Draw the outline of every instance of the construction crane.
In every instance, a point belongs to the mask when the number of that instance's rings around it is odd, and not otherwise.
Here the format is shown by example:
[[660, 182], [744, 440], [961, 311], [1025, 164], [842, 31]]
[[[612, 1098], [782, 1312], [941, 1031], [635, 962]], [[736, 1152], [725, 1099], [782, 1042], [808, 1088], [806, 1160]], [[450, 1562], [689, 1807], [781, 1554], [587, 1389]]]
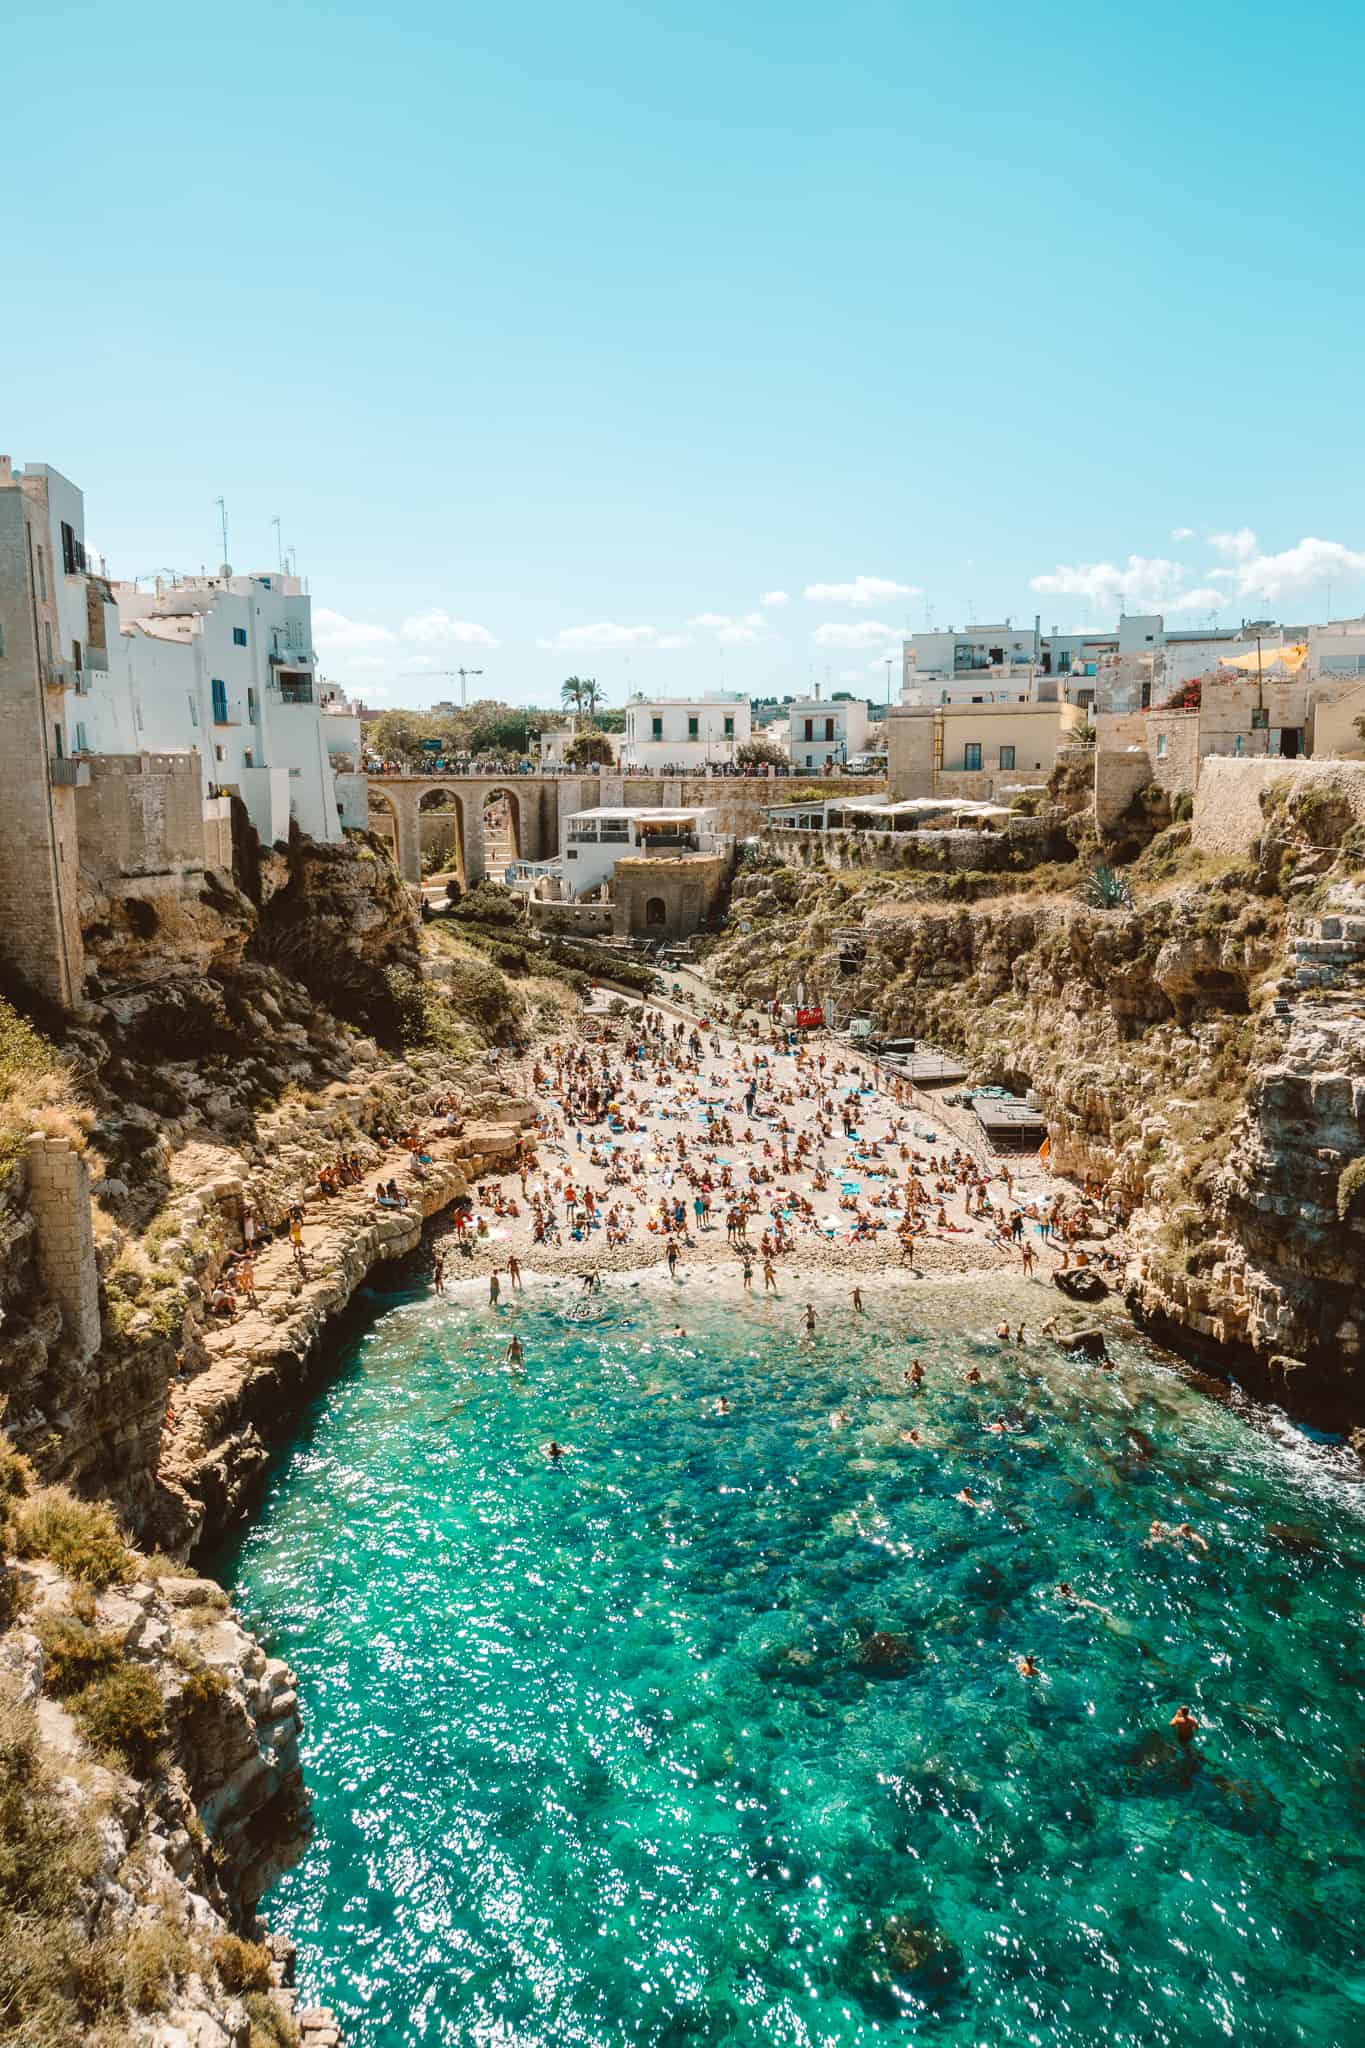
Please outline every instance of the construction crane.
[[452, 680], [458, 677], [460, 684], [461, 695], [460, 700], [462, 710], [467, 708], [467, 679], [481, 677], [484, 671], [461, 668], [450, 670], [427, 670], [400, 672], [400, 674], [411, 677], [420, 675], [429, 679], [434, 678]]

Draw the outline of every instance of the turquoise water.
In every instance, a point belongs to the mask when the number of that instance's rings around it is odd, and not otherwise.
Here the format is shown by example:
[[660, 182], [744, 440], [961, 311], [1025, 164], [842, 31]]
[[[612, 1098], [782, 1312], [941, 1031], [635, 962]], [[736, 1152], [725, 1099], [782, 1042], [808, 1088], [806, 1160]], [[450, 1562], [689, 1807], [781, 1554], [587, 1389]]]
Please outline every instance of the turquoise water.
[[[589, 1324], [560, 1318], [569, 1288], [506, 1314], [406, 1297], [376, 1315], [278, 1463], [262, 1513], [227, 1566], [249, 1620], [298, 1673], [317, 1826], [312, 1850], [266, 1901], [268, 1919], [298, 1941], [304, 1991], [337, 2010], [352, 2048], [448, 2043], [547, 2048], [740, 2043], [1137, 2044], [1342, 2047], [1365, 2031], [1361, 1920], [1365, 1849], [1365, 1521], [1357, 1494], [1322, 1451], [1207, 1400], [1131, 1339], [1113, 1375], [992, 1340], [1001, 1298], [941, 1287], [874, 1299], [876, 1321], [830, 1308], [813, 1340], [797, 1333], [798, 1304], [723, 1301], [699, 1277], [663, 1307], [643, 1292], [607, 1298]], [[1151, 1518], [1192, 1521], [1213, 1545], [1209, 1556], [1143, 1545]], [[1204, 1725], [1192, 1754], [1178, 1755], [1166, 1723], [1186, 1700]], [[1066, 1607], [1052, 1590], [1062, 1578], [1108, 1612]], [[914, 1352], [931, 1374], [919, 1398], [900, 1386]], [[502, 1362], [513, 1320], [527, 1348], [524, 1373]], [[978, 1514], [953, 1499], [964, 1481], [991, 1508]], [[558, 1469], [541, 1452], [552, 1433], [571, 1450]], [[999, 1439], [981, 1425], [1002, 1411], [1019, 1430]], [[1013, 1666], [1026, 1650], [1046, 1676], [1030, 1683]]]

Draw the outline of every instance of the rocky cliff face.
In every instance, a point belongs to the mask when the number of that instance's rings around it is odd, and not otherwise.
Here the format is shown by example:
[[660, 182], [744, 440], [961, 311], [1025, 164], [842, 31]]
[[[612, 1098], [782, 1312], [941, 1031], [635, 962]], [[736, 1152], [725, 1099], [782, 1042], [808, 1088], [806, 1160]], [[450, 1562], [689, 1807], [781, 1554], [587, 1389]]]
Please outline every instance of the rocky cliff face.
[[1333, 879], [1351, 856], [1290, 860], [1268, 850], [1257, 869], [1198, 859], [1178, 826], [1136, 864], [1137, 907], [1104, 912], [1084, 908], [1073, 895], [987, 896], [961, 909], [841, 878], [761, 872], [737, 884], [731, 926], [745, 926], [712, 957], [717, 979], [750, 995], [792, 998], [797, 983], [836, 994], [842, 1012], [866, 1012], [880, 1027], [962, 1052], [977, 1082], [1037, 1090], [1047, 1115], [1055, 1165], [1065, 1174], [1112, 1181], [1133, 1207], [1132, 1305], [1167, 1341], [1203, 1350], [1305, 1413], [1348, 1428], [1365, 1422], [1365, 1222], [1358, 1197], [1339, 1211], [1338, 1188], [1352, 1160], [1365, 1156], [1365, 908], [1354, 882]]
[[0, 1794], [7, 1803], [23, 1785], [30, 1858], [41, 1848], [59, 1885], [55, 1897], [32, 1868], [5, 1884], [7, 1909], [24, 1911], [25, 1945], [0, 1942], [6, 2031], [13, 2039], [54, 2044], [143, 2042], [167, 2048], [252, 2048], [334, 2034], [325, 2014], [297, 2015], [289, 1945], [268, 1940], [253, 1918], [257, 1900], [306, 1843], [310, 1823], [298, 1757], [299, 1713], [291, 1674], [237, 1625], [219, 1588], [191, 1576], [152, 1575], [144, 1561], [129, 1556], [116, 1581], [99, 1591], [47, 1559], [30, 1558], [13, 1568], [10, 1585], [20, 1618], [0, 1639]]

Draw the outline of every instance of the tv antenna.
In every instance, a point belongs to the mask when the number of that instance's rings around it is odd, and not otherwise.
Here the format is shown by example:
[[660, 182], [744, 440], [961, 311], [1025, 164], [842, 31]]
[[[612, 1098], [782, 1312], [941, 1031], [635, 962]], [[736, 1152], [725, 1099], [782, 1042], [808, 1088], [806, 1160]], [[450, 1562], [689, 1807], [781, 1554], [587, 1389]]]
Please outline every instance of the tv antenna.
[[275, 530], [277, 546], [277, 566], [282, 573], [285, 569], [285, 558], [282, 541], [281, 524], [281, 519], [279, 515], [275, 515], [272, 519], [271, 523]]
[[221, 560], [223, 572], [227, 572], [229, 566], [228, 543], [228, 518], [226, 510], [225, 498], [221, 495], [214, 499], [219, 511], [222, 547]]
[[461, 694], [460, 699], [462, 710], [467, 708], [467, 679], [481, 677], [485, 672], [481, 670], [461, 667], [456, 669], [407, 671], [399, 674], [411, 676], [437, 677], [448, 680], [459, 677]]

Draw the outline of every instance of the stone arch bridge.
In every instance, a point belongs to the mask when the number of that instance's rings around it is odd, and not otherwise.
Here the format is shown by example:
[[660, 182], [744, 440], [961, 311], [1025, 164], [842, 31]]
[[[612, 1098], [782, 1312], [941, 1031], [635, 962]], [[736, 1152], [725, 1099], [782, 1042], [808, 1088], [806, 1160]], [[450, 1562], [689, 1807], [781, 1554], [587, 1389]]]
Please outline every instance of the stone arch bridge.
[[455, 856], [450, 863], [468, 889], [514, 859], [541, 861], [558, 855], [561, 795], [569, 799], [566, 809], [579, 808], [580, 782], [574, 778], [528, 776], [371, 774], [368, 778], [372, 824], [382, 831], [386, 811], [397, 862], [404, 879], [413, 885], [421, 882], [421, 817], [455, 815]]
[[[665, 777], [605, 775], [426, 775], [419, 772], [369, 774], [371, 822], [382, 829], [383, 820], [374, 814], [387, 810], [398, 865], [405, 880], [417, 886], [421, 880], [421, 818], [425, 810], [448, 816], [455, 811], [455, 869], [468, 889], [513, 859], [538, 862], [559, 856], [561, 819], [580, 810], [609, 805], [649, 807], [694, 804], [715, 808], [718, 832], [738, 839], [760, 830], [765, 820], [765, 807], [784, 800], [784, 781], [755, 777]], [[849, 781], [802, 777], [802, 793], [848, 794]], [[883, 784], [853, 784], [859, 795], [878, 795]]]

